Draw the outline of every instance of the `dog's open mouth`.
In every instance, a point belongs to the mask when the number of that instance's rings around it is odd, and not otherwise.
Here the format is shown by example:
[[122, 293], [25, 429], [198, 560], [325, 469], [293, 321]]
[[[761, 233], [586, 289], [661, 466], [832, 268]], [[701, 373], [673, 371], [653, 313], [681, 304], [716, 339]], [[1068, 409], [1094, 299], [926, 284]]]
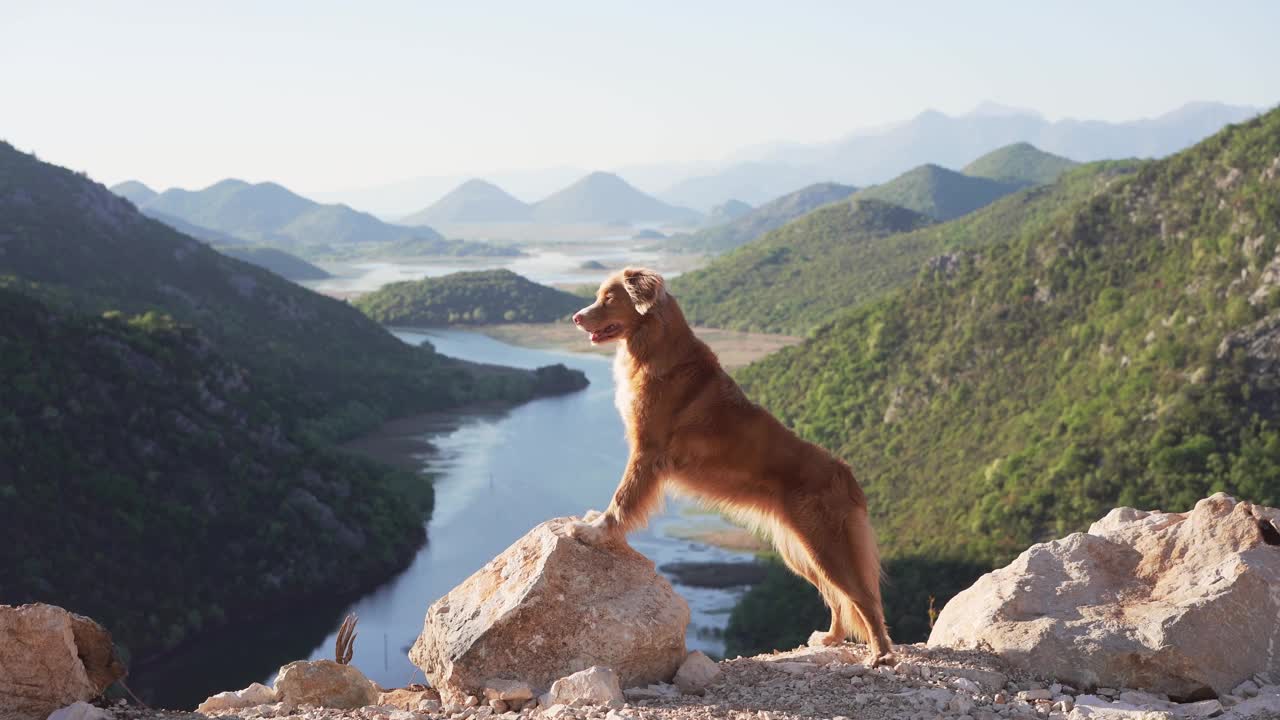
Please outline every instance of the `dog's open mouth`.
[[590, 339], [591, 343], [596, 344], [614, 339], [622, 332], [622, 326], [616, 323], [612, 323], [599, 330], [590, 332]]

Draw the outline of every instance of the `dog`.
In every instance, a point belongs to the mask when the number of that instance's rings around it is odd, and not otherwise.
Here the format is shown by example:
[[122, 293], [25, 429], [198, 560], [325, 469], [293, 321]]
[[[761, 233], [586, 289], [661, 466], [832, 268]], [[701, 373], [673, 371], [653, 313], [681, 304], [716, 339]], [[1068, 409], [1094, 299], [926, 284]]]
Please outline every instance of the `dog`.
[[872, 665], [896, 663], [883, 615], [878, 551], [863, 492], [847, 465], [819, 446], [804, 441], [759, 406], [750, 401], [720, 365], [714, 352], [695, 336], [661, 276], [646, 268], [625, 268], [604, 280], [593, 303], [573, 315], [573, 322], [589, 335], [591, 344], [618, 343], [614, 364], [617, 408], [624, 422], [631, 455], [608, 509], [576, 523], [572, 534], [586, 543], [625, 542], [626, 533], [644, 525], [662, 501], [664, 487], [686, 493], [769, 535], [787, 565], [817, 588], [831, 611], [830, 630], [815, 633], [809, 644], [836, 645], [855, 635], [869, 643]]

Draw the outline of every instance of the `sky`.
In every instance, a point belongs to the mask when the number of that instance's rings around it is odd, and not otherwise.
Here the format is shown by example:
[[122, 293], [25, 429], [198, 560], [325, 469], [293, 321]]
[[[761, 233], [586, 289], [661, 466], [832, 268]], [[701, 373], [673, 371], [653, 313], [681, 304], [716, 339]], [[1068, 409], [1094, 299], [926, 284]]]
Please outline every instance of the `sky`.
[[367, 187], [410, 178], [563, 166], [610, 169], [634, 164], [717, 161], [746, 146], [777, 141], [820, 142], [862, 128], [901, 121], [929, 108], [959, 115], [985, 100], [1036, 110], [1047, 116], [1121, 121], [1157, 115], [1196, 99], [1268, 107], [1280, 102], [1280, 1], [891, 2], [590, 0], [345, 2], [276, 0], [152, 1], [0, 0], [0, 138], [108, 184], [137, 178], [156, 188], [202, 187], [229, 176], [316, 191]]

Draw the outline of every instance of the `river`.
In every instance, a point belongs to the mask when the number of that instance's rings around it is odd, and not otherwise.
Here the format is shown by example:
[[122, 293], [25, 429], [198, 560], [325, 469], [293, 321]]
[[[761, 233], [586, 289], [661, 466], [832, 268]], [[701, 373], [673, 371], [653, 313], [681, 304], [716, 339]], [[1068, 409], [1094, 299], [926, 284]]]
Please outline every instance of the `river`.
[[[153, 701], [167, 707], [191, 707], [213, 692], [243, 687], [253, 681], [270, 682], [277, 666], [295, 659], [332, 657], [337, 622], [348, 611], [360, 617], [353, 663], [383, 687], [398, 687], [424, 678], [407, 657], [407, 650], [420, 632], [427, 607], [541, 521], [606, 506], [628, 456], [621, 422], [614, 407], [610, 358], [594, 355], [522, 348], [464, 330], [396, 331], [401, 340], [416, 344], [427, 338], [444, 354], [473, 361], [528, 368], [559, 362], [584, 372], [592, 384], [585, 390], [563, 396], [539, 399], [502, 412], [459, 413], [421, 433], [436, 449], [413, 457], [434, 478], [437, 503], [427, 526], [428, 541], [402, 573], [349, 605], [318, 603], [269, 622], [231, 630], [161, 668], [150, 670], [137, 682]], [[631, 545], [660, 565], [673, 561], [742, 561], [750, 558], [749, 554], [721, 549], [683, 538], [727, 527], [721, 518], [674, 499], [648, 528], [630, 535]], [[707, 589], [676, 585], [676, 589], [690, 604], [692, 615], [688, 639], [689, 647], [717, 655], [724, 650], [720, 632], [743, 589]]]

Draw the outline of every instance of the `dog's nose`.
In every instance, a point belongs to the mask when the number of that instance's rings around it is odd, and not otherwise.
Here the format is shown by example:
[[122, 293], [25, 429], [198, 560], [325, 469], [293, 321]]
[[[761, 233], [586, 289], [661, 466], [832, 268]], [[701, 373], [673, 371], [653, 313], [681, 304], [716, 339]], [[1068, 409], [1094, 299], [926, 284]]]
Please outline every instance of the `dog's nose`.
[[580, 311], [575, 313], [572, 317], [572, 319], [575, 325], [582, 325], [582, 314]]

